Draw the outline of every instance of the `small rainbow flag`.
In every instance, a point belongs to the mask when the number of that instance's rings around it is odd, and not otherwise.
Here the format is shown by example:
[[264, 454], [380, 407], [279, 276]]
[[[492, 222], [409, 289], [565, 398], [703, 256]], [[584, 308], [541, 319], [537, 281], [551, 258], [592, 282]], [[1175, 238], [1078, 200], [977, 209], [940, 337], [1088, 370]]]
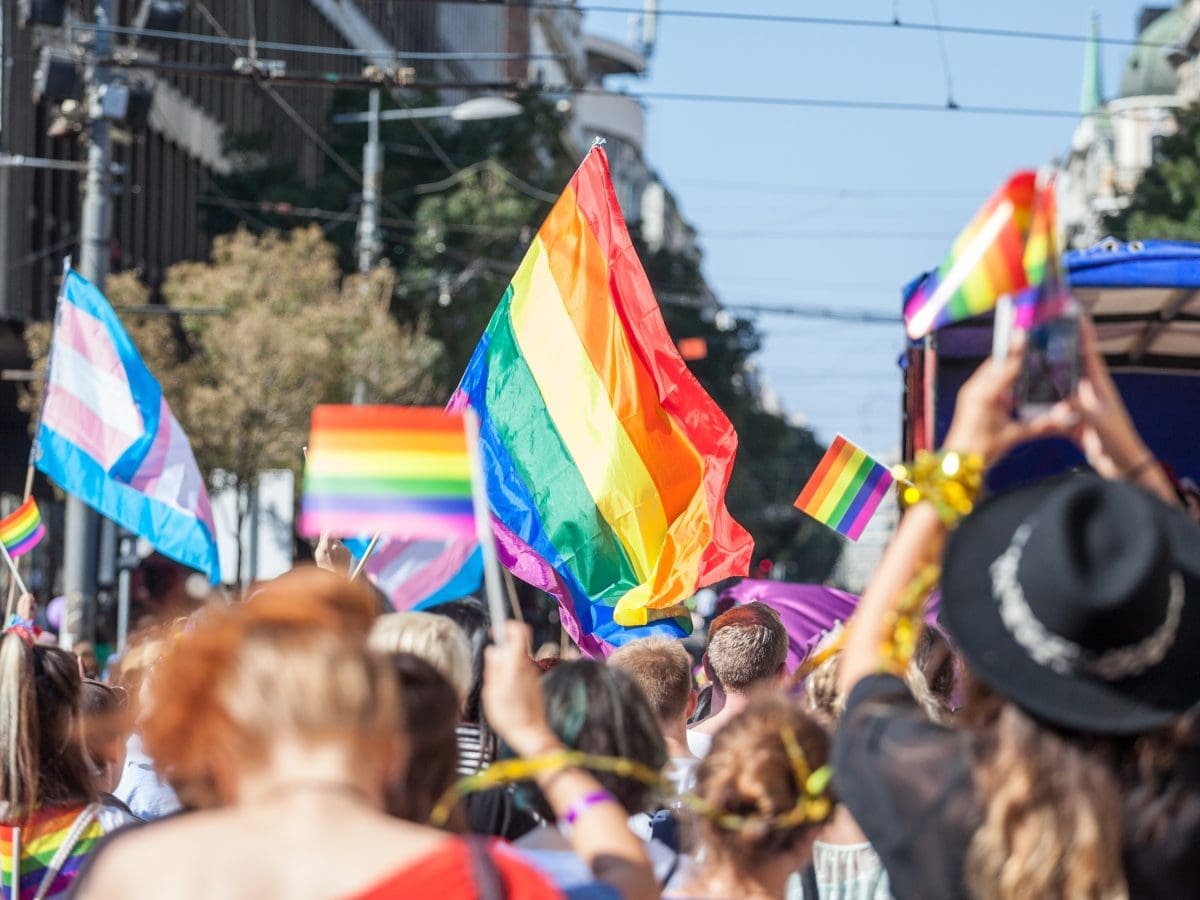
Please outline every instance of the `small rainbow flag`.
[[471, 473], [463, 413], [445, 413], [440, 408], [324, 405], [314, 408], [304, 480], [299, 532], [311, 538], [325, 531], [338, 538], [378, 533], [396, 537], [474, 537], [476, 530], [472, 499]]
[[794, 504], [797, 508], [853, 541], [857, 541], [893, 482], [889, 469], [839, 434], [830, 446]]
[[0, 521], [0, 540], [11, 558], [16, 558], [32, 550], [47, 533], [35, 500], [31, 497], [26, 500], [12, 513]]
[[1030, 230], [1036, 191], [1036, 172], [1022, 171], [1014, 175], [993, 195], [956, 239], [947, 258], [935, 272], [916, 288], [906, 304], [904, 313], [909, 337], [916, 340], [945, 325], [979, 315], [992, 309], [1001, 296], [1014, 294], [1030, 286], [1026, 263], [1026, 240]]

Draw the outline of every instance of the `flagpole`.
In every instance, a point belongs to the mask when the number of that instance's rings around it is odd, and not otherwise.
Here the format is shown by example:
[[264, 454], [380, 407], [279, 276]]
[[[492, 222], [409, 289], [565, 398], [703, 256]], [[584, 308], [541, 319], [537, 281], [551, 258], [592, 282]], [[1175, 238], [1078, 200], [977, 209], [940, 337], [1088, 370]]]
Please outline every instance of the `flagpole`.
[[375, 550], [382, 536], [382, 532], [377, 532], [371, 539], [362, 556], [356, 564], [349, 577], [351, 581], [355, 580], [363, 571], [367, 562]]
[[507, 569], [503, 569], [502, 573], [507, 594], [514, 618], [518, 621], [524, 623], [524, 619], [512, 575]]
[[[8, 566], [13, 577], [11, 584], [15, 584], [23, 594], [29, 593], [27, 588], [20, 575], [15, 562], [9, 553], [7, 547], [0, 540], [0, 552]], [[9, 617], [12, 614], [11, 607], [5, 612]]]
[[[24, 485], [22, 504], [30, 498], [35, 475], [39, 433], [46, 391], [50, 383], [50, 358], [59, 321], [59, 312], [66, 285], [67, 277], [71, 264], [71, 257], [68, 253], [63, 259], [63, 272], [56, 300], [55, 313], [49, 342], [47, 346], [47, 360], [42, 382], [42, 395], [33, 424], [31, 444]], [[16, 581], [10, 581], [6, 600], [6, 620], [12, 615], [15, 598]]]
[[502, 625], [506, 618], [506, 612], [501, 584], [501, 579], [490, 518], [490, 510], [479, 442], [479, 420], [474, 411], [468, 408], [464, 413], [464, 422], [471, 473], [472, 496], [477, 538], [480, 546], [484, 572], [485, 593], [492, 625], [493, 640], [498, 645], [504, 642]]

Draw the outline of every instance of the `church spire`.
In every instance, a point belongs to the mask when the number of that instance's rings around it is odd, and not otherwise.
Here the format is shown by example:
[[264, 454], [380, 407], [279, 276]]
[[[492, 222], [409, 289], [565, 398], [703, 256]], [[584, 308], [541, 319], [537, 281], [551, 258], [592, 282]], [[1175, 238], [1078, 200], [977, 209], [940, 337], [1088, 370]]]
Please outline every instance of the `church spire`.
[[1085, 116], [1093, 115], [1100, 111], [1104, 104], [1099, 37], [1099, 15], [1097, 11], [1092, 10], [1089, 34], [1085, 49], [1084, 68], [1080, 102], [1080, 113]]

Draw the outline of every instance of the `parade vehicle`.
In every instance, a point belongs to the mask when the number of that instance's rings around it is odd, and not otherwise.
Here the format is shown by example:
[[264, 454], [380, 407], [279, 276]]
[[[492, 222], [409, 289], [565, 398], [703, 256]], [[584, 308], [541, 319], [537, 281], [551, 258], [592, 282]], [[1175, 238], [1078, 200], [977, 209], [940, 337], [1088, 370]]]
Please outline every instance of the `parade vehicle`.
[[[1094, 319], [1100, 346], [1138, 429], [1155, 453], [1174, 475], [1200, 482], [1200, 243], [1156, 241], [1122, 243], [1108, 239], [1088, 249], [1065, 253], [1064, 262], [1072, 293]], [[992, 321], [990, 315], [954, 324], [908, 344], [901, 363], [904, 372], [903, 443], [906, 459], [919, 450], [937, 448], [949, 428], [958, 388], [992, 350]], [[1082, 463], [1079, 453], [1067, 442], [1055, 439], [1016, 449], [989, 476], [993, 488], [1017, 484], [1062, 472]], [[905, 301], [928, 275], [921, 275], [904, 289]]]

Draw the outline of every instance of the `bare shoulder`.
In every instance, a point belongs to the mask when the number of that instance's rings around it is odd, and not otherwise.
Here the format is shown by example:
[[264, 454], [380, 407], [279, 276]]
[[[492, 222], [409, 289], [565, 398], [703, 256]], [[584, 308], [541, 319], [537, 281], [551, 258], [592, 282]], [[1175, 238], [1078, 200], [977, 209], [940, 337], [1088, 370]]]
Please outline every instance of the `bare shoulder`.
[[219, 813], [194, 813], [154, 823], [131, 827], [115, 833], [97, 849], [73, 895], [86, 900], [104, 900], [108, 898], [131, 900], [142, 896], [161, 898], [163, 885], [175, 882], [180, 872], [192, 867], [197, 856], [196, 847], [206, 847], [206, 853], [219, 852], [220, 834]]

